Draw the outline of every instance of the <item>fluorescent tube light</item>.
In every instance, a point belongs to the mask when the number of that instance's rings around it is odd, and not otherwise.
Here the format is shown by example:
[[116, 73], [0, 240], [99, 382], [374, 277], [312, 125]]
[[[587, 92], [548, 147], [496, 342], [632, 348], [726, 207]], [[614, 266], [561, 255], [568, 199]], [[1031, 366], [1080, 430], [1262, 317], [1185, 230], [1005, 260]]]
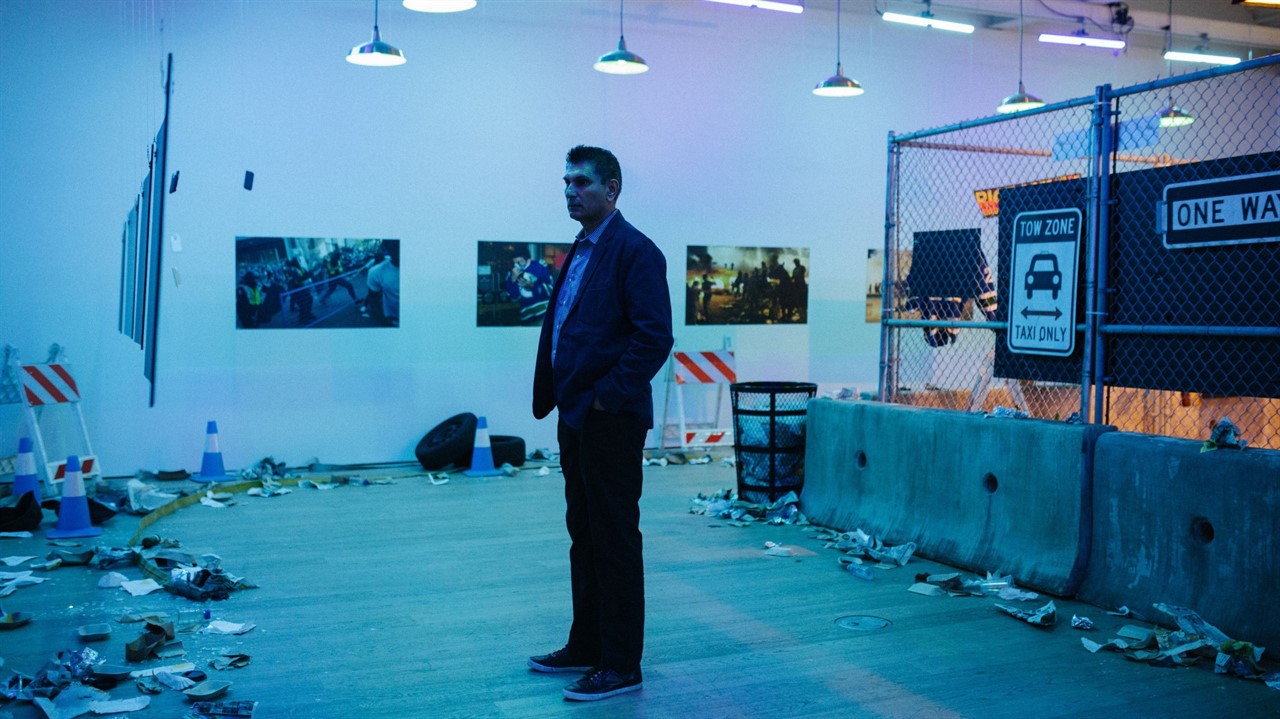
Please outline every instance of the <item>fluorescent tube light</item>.
[[916, 26], [963, 33], [974, 33], [974, 26], [969, 24], [938, 19], [930, 15], [909, 15], [892, 12], [884, 12], [881, 17], [886, 21]]
[[1042, 33], [1038, 38], [1040, 42], [1065, 45], [1095, 47], [1111, 49], [1123, 49], [1126, 45], [1125, 40], [1096, 37], [1081, 33], [1066, 35], [1051, 33]]
[[1164, 54], [1164, 59], [1174, 61], [1181, 61], [1207, 64], [1228, 65], [1234, 65], [1241, 62], [1241, 58], [1231, 56], [1215, 55], [1207, 54], [1196, 52], [1183, 52], [1170, 50]]
[[709, 0], [707, 1], [741, 6], [746, 7], [753, 7], [797, 14], [802, 13], [804, 8], [802, 0]]
[[477, 5], [477, 0], [403, 0], [402, 5], [410, 10], [433, 13], [447, 13], [460, 12], [472, 9]]

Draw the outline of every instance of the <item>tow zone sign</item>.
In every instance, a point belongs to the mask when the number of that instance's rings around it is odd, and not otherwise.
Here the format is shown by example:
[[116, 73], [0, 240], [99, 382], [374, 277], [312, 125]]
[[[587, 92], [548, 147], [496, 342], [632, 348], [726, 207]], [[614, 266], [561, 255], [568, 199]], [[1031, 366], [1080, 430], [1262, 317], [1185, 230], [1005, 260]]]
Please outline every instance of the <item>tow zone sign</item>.
[[1011, 292], [1006, 339], [1008, 349], [1014, 353], [1068, 356], [1073, 353], [1076, 334], [1076, 298], [1082, 214], [1078, 208], [1020, 212], [1014, 220], [1011, 266]]

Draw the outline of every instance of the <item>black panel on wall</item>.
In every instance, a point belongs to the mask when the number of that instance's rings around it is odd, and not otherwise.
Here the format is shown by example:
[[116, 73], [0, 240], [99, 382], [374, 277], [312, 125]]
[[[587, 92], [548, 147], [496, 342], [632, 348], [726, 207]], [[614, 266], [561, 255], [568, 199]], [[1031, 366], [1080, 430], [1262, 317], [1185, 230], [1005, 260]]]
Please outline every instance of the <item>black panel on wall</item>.
[[[1130, 325], [1280, 328], [1280, 242], [1274, 242], [1166, 249], [1156, 223], [1158, 205], [1168, 184], [1280, 171], [1280, 153], [1263, 153], [1122, 173], [1115, 176], [1110, 259], [1112, 291], [1109, 296], [1108, 323]], [[1110, 335], [1106, 337], [1108, 383], [1118, 386], [1237, 396], [1280, 397], [1280, 340], [1263, 338]]]

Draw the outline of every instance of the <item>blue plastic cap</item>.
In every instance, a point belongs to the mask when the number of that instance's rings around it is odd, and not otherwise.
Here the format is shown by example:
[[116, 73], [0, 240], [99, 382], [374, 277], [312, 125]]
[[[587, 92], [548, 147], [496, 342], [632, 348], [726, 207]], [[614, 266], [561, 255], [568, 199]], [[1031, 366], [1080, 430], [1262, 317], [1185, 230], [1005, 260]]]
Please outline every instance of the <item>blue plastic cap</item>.
[[72, 455], [67, 457], [66, 467], [66, 471], [68, 474], [72, 472], [81, 472], [81, 465], [79, 457], [74, 455]]
[[29, 453], [33, 451], [33, 447], [32, 440], [27, 437], [21, 437], [19, 440], [19, 447], [18, 449], [19, 453]]
[[487, 429], [487, 418], [481, 415], [478, 419], [477, 429]]
[[207, 424], [207, 434], [215, 434], [218, 432], [216, 422], [211, 420]]

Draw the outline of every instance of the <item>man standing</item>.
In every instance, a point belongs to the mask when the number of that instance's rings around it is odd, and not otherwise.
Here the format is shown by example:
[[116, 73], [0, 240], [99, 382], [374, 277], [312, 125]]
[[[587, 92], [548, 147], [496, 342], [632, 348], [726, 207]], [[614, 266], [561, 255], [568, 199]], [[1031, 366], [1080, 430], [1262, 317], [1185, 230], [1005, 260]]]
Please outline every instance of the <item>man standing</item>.
[[664, 364], [674, 343], [665, 258], [656, 245], [615, 211], [622, 182], [619, 162], [609, 150], [578, 145], [567, 153], [564, 181], [569, 216], [583, 226], [551, 293], [551, 308], [543, 322], [534, 376], [533, 413], [538, 420], [559, 408], [558, 434], [565, 485], [567, 527], [569, 532], [573, 619], [566, 646], [549, 654], [530, 657], [528, 665], [538, 672], [587, 672], [563, 691], [567, 700], [592, 701], [640, 689], [644, 618], [642, 539], [638, 524], [644, 438], [653, 424], [651, 381]]

